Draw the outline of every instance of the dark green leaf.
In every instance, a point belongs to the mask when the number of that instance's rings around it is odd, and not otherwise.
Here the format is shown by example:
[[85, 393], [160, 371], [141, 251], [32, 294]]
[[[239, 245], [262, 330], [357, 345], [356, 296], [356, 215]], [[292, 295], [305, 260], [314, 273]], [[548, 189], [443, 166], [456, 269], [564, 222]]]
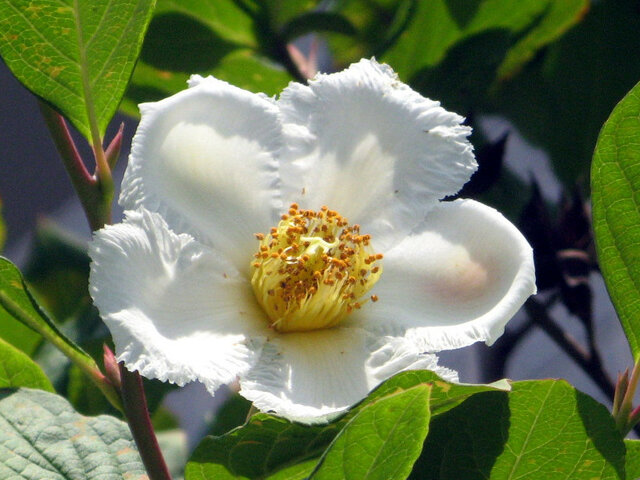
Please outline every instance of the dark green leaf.
[[345, 35], [354, 35], [356, 31], [353, 25], [343, 16], [338, 13], [318, 11], [304, 14], [296, 17], [286, 24], [282, 31], [282, 36], [285, 41], [292, 41], [299, 37], [312, 32], [330, 32], [339, 33]]
[[601, 131], [593, 158], [591, 182], [592, 191], [593, 223], [600, 266], [609, 292], [629, 342], [635, 361], [640, 360], [640, 142], [640, 83], [617, 105]]
[[514, 382], [512, 392], [491, 392], [475, 395], [456, 408], [433, 419], [421, 456], [415, 466], [410, 478], [424, 480], [487, 480], [519, 479], [571, 480], [580, 479], [619, 480], [624, 478], [625, 451], [622, 439], [611, 416], [605, 407], [563, 381], [545, 380], [537, 381]]
[[186, 480], [203, 480], [211, 478], [235, 478], [233, 475], [250, 478], [271, 475], [288, 465], [319, 456], [326, 448], [348, 421], [367, 405], [389, 395], [408, 390], [418, 385], [429, 384], [432, 390], [430, 400], [432, 416], [443, 413], [459, 404], [471, 395], [481, 392], [509, 389], [505, 381], [492, 385], [465, 385], [448, 383], [429, 371], [410, 371], [400, 373], [381, 385], [360, 403], [355, 406], [345, 415], [328, 424], [310, 426], [291, 422], [272, 415], [260, 413], [251, 417], [247, 424], [224, 435], [216, 437], [207, 436], [195, 450], [186, 468]]
[[127, 424], [109, 416], [84, 417], [76, 413], [64, 399], [53, 394], [37, 390], [22, 389], [15, 391], [0, 391], [0, 478], [12, 478], [28, 480], [84, 480], [114, 478], [142, 479], [147, 477]]
[[516, 49], [508, 63], [513, 68], [532, 56], [533, 52], [558, 36], [573, 24], [578, 13], [584, 9], [586, 0], [522, 0], [516, 3], [509, 0], [468, 1], [464, 0], [437, 0], [429, 2], [417, 2], [417, 10], [412, 16], [410, 23], [396, 44], [382, 57], [393, 66], [402, 78], [409, 78], [418, 71], [436, 65], [443, 59], [449, 48], [466, 38], [484, 33], [502, 31], [514, 36], [528, 29], [527, 35], [514, 45]]
[[558, 0], [549, 2], [547, 7], [540, 19], [527, 33], [512, 46], [498, 71], [498, 78], [511, 77], [543, 47], [550, 44], [561, 36], [568, 30], [582, 19], [589, 7], [589, 0]]
[[[255, 92], [262, 92], [272, 96], [278, 93], [287, 85], [291, 78], [286, 72], [270, 64], [262, 58], [255, 56], [250, 50], [236, 50], [220, 60], [218, 64], [210, 70], [201, 72], [204, 76], [213, 75], [234, 85]], [[155, 68], [139, 61], [134, 77], [122, 105], [122, 110], [132, 116], [139, 116], [137, 105], [144, 102], [157, 101], [185, 89], [190, 75], [182, 72], [174, 72]]]
[[196, 2], [185, 2], [178, 5], [171, 2], [166, 2], [160, 14], [155, 16], [150, 26], [141, 54], [121, 109], [132, 116], [138, 116], [138, 104], [162, 99], [186, 88], [186, 82], [191, 74], [211, 75], [244, 89], [273, 95], [280, 92], [291, 79], [290, 75], [276, 64], [268, 60], [260, 47], [250, 47], [235, 42], [212, 25], [211, 17], [199, 17], [199, 13], [212, 15], [207, 3], [201, 5]]
[[41, 368], [24, 353], [0, 338], [0, 388], [11, 388], [26, 387], [44, 390], [53, 392], [53, 387]]
[[268, 15], [268, 20], [271, 26], [277, 29], [290, 22], [296, 17], [301, 16], [317, 7], [321, 3], [320, 0], [261, 0], [260, 4], [264, 14]]
[[563, 183], [571, 190], [577, 181], [583, 182], [588, 178], [589, 168], [599, 131], [616, 104], [640, 80], [640, 50], [632, 47], [637, 44], [640, 21], [635, 0], [622, 0], [617, 2], [594, 2], [584, 20], [559, 40], [548, 47], [542, 56], [530, 64], [518, 75], [495, 90], [490, 98], [481, 99], [490, 103], [474, 110], [500, 114], [507, 117], [530, 142], [547, 150], [551, 158], [555, 172]]
[[216, 436], [221, 436], [233, 429], [244, 424], [251, 408], [251, 402], [238, 394], [232, 393], [222, 406], [217, 411], [216, 416], [209, 430], [209, 435]]
[[[1, 0], [0, 8], [0, 54], [14, 74], [27, 88], [53, 105], [65, 115], [89, 141], [97, 133], [102, 136], [121, 99], [138, 55], [146, 27], [152, 12], [155, 0], [106, 0], [101, 2], [66, 0], [43, 0], [36, 2], [25, 0]], [[92, 134], [92, 123], [99, 130]]]
[[387, 49], [391, 47], [410, 24], [415, 15], [419, 2], [415, 0], [390, 1], [386, 0], [346, 0], [335, 4], [337, 12], [344, 16], [356, 30], [356, 34], [352, 36], [336, 35], [329, 35], [328, 40], [336, 63], [341, 66], [345, 66], [362, 58], [367, 58], [373, 56], [382, 56]]
[[265, 480], [306, 480], [314, 469], [318, 461], [316, 458], [311, 460], [305, 461], [285, 468], [272, 475], [267, 476]]
[[[240, 7], [239, 2], [232, 0], [158, 0], [154, 15], [160, 15], [168, 13], [179, 13], [204, 24], [212, 31], [225, 41], [248, 47], [256, 47], [257, 43], [253, 29], [253, 20], [249, 13]], [[189, 55], [197, 52], [190, 51]]]
[[429, 395], [431, 387], [426, 385], [420, 385], [404, 391], [386, 396], [367, 404], [349, 421], [332, 443], [321, 459], [310, 479], [323, 480], [343, 479], [396, 480], [404, 480], [411, 471], [413, 464], [421, 452], [424, 439], [428, 433], [430, 415], [429, 408]]

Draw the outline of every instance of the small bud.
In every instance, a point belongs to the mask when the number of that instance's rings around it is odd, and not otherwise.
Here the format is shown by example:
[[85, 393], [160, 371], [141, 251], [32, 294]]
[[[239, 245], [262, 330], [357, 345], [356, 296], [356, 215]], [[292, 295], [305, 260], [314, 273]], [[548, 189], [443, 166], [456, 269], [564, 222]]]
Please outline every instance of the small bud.
[[108, 346], [105, 343], [103, 346], [103, 358], [106, 376], [107, 379], [116, 389], [121, 390], [121, 382], [120, 369], [118, 363], [114, 354]]
[[122, 144], [123, 132], [124, 127], [124, 123], [121, 123], [118, 131], [113, 138], [105, 151], [105, 157], [108, 164], [111, 170], [113, 171], [116, 165], [120, 152]]

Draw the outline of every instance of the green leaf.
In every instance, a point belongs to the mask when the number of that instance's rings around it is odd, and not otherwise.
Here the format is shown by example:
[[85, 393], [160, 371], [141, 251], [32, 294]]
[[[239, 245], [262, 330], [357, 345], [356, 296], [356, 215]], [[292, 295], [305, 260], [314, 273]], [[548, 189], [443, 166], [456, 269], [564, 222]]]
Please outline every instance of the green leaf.
[[84, 480], [114, 478], [142, 479], [147, 478], [127, 424], [109, 416], [85, 417], [77, 414], [63, 398], [43, 391], [26, 389], [0, 392], [0, 478], [18, 478], [26, 480]]
[[0, 0], [0, 54], [15, 76], [31, 91], [56, 107], [91, 142], [97, 135], [101, 138], [121, 99], [138, 55], [144, 34], [154, 6], [154, 0], [105, 0], [100, 2], [71, 0], [41, 0], [37, 2], [26, 0]]
[[44, 390], [52, 392], [54, 391], [53, 387], [41, 368], [24, 353], [0, 338], [0, 388], [11, 388], [26, 387]]
[[626, 334], [635, 361], [640, 360], [640, 142], [640, 84], [637, 84], [615, 108], [601, 131], [593, 157], [591, 181], [592, 195], [593, 224], [600, 266], [610, 295]]
[[324, 455], [310, 479], [325, 480], [341, 479], [404, 480], [411, 471], [413, 464], [420, 454], [423, 442], [428, 432], [430, 415], [429, 406], [430, 386], [420, 385], [405, 391], [383, 397], [363, 407], [340, 432]]
[[506, 381], [491, 385], [473, 385], [453, 384], [442, 380], [435, 373], [428, 371], [406, 371], [393, 377], [381, 385], [346, 414], [327, 424], [311, 426], [292, 422], [272, 415], [261, 413], [252, 416], [246, 424], [224, 435], [215, 437], [211, 436], [206, 437], [195, 450], [187, 465], [185, 479], [190, 480], [203, 480], [211, 478], [253, 478], [272, 475], [291, 464], [317, 457], [323, 452], [344, 426], [351, 419], [363, 408], [370, 403], [412, 388], [418, 385], [427, 384], [431, 387], [430, 403], [432, 416], [441, 414], [458, 405], [468, 397], [480, 392], [510, 389]]
[[637, 480], [640, 476], [640, 440], [632, 439], [625, 439], [624, 441], [626, 449], [625, 466], [626, 480]]
[[487, 480], [539, 480], [567, 480], [582, 479], [619, 480], [624, 478], [625, 460], [624, 444], [611, 416], [605, 407], [586, 395], [576, 390], [565, 381], [544, 380], [536, 381], [514, 382], [512, 392], [491, 392], [475, 395], [456, 408], [433, 419], [422, 453], [409, 478], [419, 480]]

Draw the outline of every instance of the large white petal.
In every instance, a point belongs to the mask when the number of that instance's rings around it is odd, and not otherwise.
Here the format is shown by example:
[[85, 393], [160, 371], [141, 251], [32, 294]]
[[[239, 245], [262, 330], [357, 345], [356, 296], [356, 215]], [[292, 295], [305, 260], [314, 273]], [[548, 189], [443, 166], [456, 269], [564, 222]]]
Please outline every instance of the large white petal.
[[248, 282], [228, 261], [187, 234], [178, 235], [170, 231], [158, 214], [142, 210], [126, 212], [125, 222], [98, 231], [90, 245], [91, 264], [90, 291], [102, 317], [113, 335], [118, 361], [124, 361], [129, 370], [137, 370], [146, 377], [167, 380], [181, 385], [198, 379], [213, 393], [218, 386], [233, 380], [253, 364], [267, 329]]
[[160, 213], [175, 232], [189, 232], [202, 241], [213, 245], [232, 259], [242, 273], [248, 271], [252, 250], [258, 246], [253, 235], [273, 227], [280, 205], [276, 157], [282, 141], [281, 126], [278, 109], [272, 100], [235, 87], [217, 79], [194, 76], [190, 82], [191, 88], [158, 102], [140, 105], [142, 118], [133, 142], [128, 166], [123, 183], [120, 202], [125, 209], [135, 209], [141, 206]]
[[264, 411], [272, 411], [290, 419], [312, 423], [322, 421], [328, 416], [344, 410], [363, 398], [377, 385], [400, 371], [412, 369], [429, 369], [450, 380], [457, 381], [456, 372], [437, 366], [437, 356], [430, 354], [423, 354], [416, 345], [401, 337], [384, 336], [378, 332], [370, 332], [357, 328], [335, 328], [331, 329], [281, 335], [271, 339], [264, 345], [261, 357], [252, 370], [240, 378], [241, 389], [240, 393], [253, 402], [256, 407]]
[[471, 129], [461, 125], [462, 117], [442, 109], [439, 103], [423, 97], [398, 80], [392, 69], [373, 60], [363, 60], [339, 73], [317, 76], [308, 86], [292, 83], [283, 92], [278, 102], [283, 114], [289, 149], [283, 156], [281, 175], [285, 197], [294, 199], [307, 208], [317, 209], [324, 204], [339, 212], [353, 223], [366, 224], [366, 233], [373, 234], [376, 248], [385, 248], [417, 226], [429, 209], [445, 196], [457, 192], [477, 168], [472, 149], [467, 139]]
[[372, 326], [387, 325], [405, 327], [407, 337], [414, 339], [427, 351], [437, 351], [462, 347], [478, 341], [491, 344], [503, 333], [505, 324], [517, 311], [528, 297], [536, 291], [532, 249], [519, 231], [496, 210], [472, 200], [458, 200], [453, 202], [443, 202], [428, 214], [419, 232], [407, 238], [385, 254], [383, 261], [383, 274], [373, 290], [380, 299], [375, 303], [369, 302], [355, 315], [354, 322]]

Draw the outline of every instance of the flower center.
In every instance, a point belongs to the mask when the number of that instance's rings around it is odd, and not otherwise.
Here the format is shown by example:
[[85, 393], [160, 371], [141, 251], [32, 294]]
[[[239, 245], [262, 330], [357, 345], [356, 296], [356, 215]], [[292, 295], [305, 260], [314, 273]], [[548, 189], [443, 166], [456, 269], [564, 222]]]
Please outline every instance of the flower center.
[[[282, 215], [280, 223], [267, 234], [255, 234], [261, 244], [251, 264], [253, 274], [251, 282], [257, 299], [270, 319], [270, 326], [280, 332], [306, 331], [333, 327], [369, 299], [361, 299], [374, 285], [382, 273], [380, 262], [382, 255], [374, 253], [370, 244], [370, 235], [361, 235], [359, 225], [350, 226], [345, 218], [324, 206], [318, 211], [299, 209], [297, 204], [291, 204], [288, 214]], [[370, 299], [375, 302], [378, 298], [373, 294]]]

